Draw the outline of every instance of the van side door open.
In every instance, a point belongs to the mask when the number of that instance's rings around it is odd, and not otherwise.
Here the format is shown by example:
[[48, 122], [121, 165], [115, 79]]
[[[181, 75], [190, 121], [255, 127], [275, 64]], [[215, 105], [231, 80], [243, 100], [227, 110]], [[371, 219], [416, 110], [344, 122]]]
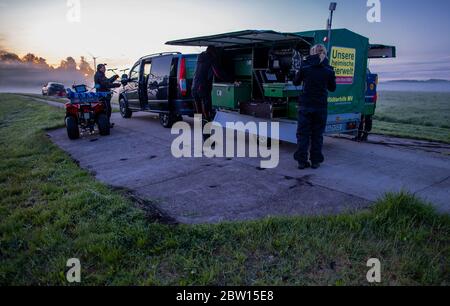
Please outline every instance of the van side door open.
[[162, 111], [169, 111], [169, 105], [168, 101], [169, 97], [169, 89], [170, 73], [173, 56], [171, 54], [166, 56], [156, 57], [152, 59], [152, 62], [147, 84], [147, 92], [149, 107], [151, 110]]
[[125, 87], [124, 95], [126, 96], [128, 103], [129, 107], [135, 109], [141, 109], [141, 105], [139, 95], [139, 90], [140, 68], [140, 62], [137, 62], [130, 71], [129, 75], [129, 79], [127, 84]]
[[140, 106], [143, 111], [149, 107], [148, 99], [149, 99], [147, 90], [149, 78], [151, 73], [152, 59], [146, 59], [141, 61], [141, 70], [139, 84], [139, 92]]

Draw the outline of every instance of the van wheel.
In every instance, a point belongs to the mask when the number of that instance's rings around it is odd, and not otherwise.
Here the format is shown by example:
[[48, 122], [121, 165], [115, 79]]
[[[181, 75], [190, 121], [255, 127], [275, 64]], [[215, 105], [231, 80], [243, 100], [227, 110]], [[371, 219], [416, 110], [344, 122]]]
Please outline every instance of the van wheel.
[[167, 113], [160, 113], [159, 116], [160, 124], [165, 128], [171, 128], [175, 122], [176, 122], [177, 118], [171, 114]]
[[119, 105], [121, 116], [126, 119], [131, 118], [132, 116], [132, 111], [128, 108], [126, 103], [124, 99], [120, 99], [119, 101]]
[[65, 120], [67, 132], [69, 139], [74, 140], [79, 138], [80, 136], [79, 130], [78, 123], [75, 117], [71, 116], [67, 116]]
[[99, 114], [97, 121], [98, 126], [100, 135], [105, 136], [110, 135], [110, 126], [109, 121], [107, 115], [102, 113], [103, 114]]

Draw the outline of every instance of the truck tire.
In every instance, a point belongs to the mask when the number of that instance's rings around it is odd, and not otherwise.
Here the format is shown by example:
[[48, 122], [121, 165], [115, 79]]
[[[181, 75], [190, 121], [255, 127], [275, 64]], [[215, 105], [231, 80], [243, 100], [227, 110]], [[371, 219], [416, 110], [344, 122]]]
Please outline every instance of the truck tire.
[[102, 113], [103, 114], [99, 114], [97, 121], [98, 126], [100, 135], [105, 136], [110, 135], [110, 124], [107, 115]]
[[132, 117], [132, 112], [127, 106], [127, 104], [123, 98], [122, 97], [119, 101], [119, 107], [121, 115], [123, 118], [128, 119]]
[[272, 144], [272, 139], [267, 137], [263, 136], [252, 135], [251, 137], [254, 137], [254, 140], [256, 140], [256, 144], [259, 146], [265, 146], [269, 149], [271, 148]]
[[165, 128], [171, 128], [176, 121], [177, 121], [177, 117], [170, 113], [160, 113], [159, 116], [160, 124]]
[[69, 139], [74, 140], [78, 139], [80, 136], [79, 130], [78, 123], [76, 118], [72, 116], [68, 116], [65, 120], [67, 132]]

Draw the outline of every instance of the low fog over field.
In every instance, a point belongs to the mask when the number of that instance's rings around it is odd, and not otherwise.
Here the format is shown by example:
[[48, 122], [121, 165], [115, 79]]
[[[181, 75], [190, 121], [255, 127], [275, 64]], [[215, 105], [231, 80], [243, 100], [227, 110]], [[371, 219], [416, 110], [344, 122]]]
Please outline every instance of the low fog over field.
[[415, 92], [450, 92], [450, 81], [444, 80], [429, 80], [425, 81], [405, 80], [397, 80], [399, 81], [380, 82], [379, 87], [378, 86], [379, 91], [394, 91]]
[[35, 93], [40, 93], [43, 86], [49, 82], [56, 82], [61, 83], [68, 87], [75, 83], [83, 83], [88, 85], [92, 85], [94, 71], [82, 56], [78, 63], [72, 57], [68, 57], [60, 63], [58, 67], [54, 67], [47, 64], [45, 59], [30, 53], [21, 58], [16, 54], [4, 51], [0, 51], [0, 92], [12, 92]]

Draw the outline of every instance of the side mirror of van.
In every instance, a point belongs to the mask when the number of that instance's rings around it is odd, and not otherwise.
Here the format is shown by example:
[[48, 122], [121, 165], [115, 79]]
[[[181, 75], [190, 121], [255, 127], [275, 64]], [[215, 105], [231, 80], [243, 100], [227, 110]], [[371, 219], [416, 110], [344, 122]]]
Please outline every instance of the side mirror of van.
[[128, 81], [129, 81], [128, 76], [127, 74], [123, 74], [121, 77], [121, 83], [123, 86], [127, 85]]

